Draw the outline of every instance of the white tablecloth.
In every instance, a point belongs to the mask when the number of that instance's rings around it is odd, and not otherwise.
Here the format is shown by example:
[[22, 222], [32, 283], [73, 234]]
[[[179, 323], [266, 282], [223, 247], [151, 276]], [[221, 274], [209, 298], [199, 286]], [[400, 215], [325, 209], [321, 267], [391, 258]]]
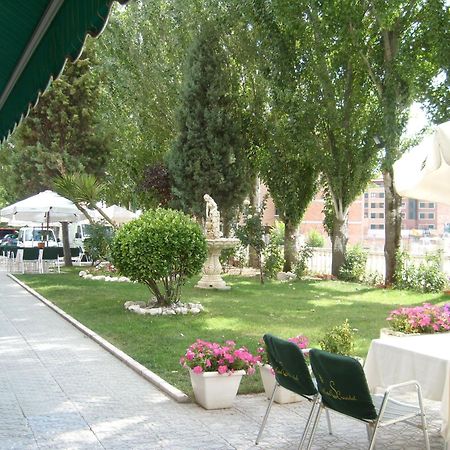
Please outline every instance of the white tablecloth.
[[441, 432], [446, 442], [450, 441], [450, 337], [450, 333], [440, 333], [431, 335], [420, 335], [399, 337], [387, 336], [372, 341], [369, 350], [364, 368], [369, 386], [372, 392], [378, 387], [384, 388], [390, 385], [410, 380], [416, 380], [420, 383], [424, 397], [431, 400], [441, 401], [441, 416], [443, 422]]

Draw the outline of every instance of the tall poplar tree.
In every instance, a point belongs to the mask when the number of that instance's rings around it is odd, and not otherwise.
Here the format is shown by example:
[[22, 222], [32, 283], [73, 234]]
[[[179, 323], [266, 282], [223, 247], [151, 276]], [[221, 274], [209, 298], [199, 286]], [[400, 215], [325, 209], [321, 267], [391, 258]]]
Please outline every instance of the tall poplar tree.
[[173, 180], [173, 195], [176, 205], [199, 218], [204, 216], [205, 208], [203, 196], [206, 192], [215, 199], [222, 214], [225, 230], [236, 209], [241, 203], [250, 189], [252, 179], [249, 163], [246, 156], [244, 123], [239, 102], [239, 82], [231, 56], [214, 23], [208, 22], [203, 25], [188, 54], [178, 118], [178, 135], [172, 150], [167, 158], [169, 170]]

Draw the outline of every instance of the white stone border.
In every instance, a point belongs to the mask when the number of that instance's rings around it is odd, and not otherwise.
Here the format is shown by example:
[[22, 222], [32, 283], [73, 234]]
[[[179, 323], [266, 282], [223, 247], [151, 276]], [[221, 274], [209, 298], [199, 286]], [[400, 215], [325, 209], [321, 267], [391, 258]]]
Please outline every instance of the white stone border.
[[190, 398], [183, 392], [160, 377], [136, 361], [128, 355], [113, 345], [96, 333], [75, 319], [53, 303], [44, 297], [11, 274], [6, 275], [35, 297], [62, 317], [71, 324], [129, 367], [145, 379], [153, 384], [176, 401], [181, 403], [190, 402]]

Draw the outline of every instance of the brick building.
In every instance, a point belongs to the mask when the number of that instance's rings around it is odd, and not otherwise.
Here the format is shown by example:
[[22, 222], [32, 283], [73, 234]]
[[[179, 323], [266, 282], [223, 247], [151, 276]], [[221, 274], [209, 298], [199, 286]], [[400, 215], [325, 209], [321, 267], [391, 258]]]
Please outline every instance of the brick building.
[[[385, 210], [384, 186], [382, 178], [378, 178], [370, 182], [365, 192], [351, 204], [349, 211], [348, 234], [350, 244], [361, 243], [378, 248], [384, 244]], [[411, 230], [429, 230], [431, 234], [441, 236], [446, 230], [450, 233], [450, 205], [413, 199], [404, 198], [402, 202], [402, 235], [406, 237]], [[327, 238], [323, 225], [323, 213], [324, 201], [322, 196], [319, 192], [309, 206], [299, 227], [299, 234], [307, 235], [313, 229], [317, 230]], [[273, 225], [278, 218], [277, 212], [272, 200], [269, 195], [263, 220], [266, 224]], [[261, 199], [268, 193], [266, 186], [261, 185], [259, 195]]]

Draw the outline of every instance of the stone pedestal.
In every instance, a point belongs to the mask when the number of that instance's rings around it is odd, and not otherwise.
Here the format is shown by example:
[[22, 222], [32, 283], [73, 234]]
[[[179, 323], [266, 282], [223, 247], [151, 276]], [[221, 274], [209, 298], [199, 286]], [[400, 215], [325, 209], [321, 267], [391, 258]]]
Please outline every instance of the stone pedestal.
[[222, 267], [220, 263], [219, 257], [223, 249], [234, 247], [239, 243], [239, 240], [234, 238], [221, 238], [217, 239], [207, 239], [208, 251], [208, 256], [202, 269], [203, 275], [199, 282], [197, 283], [196, 287], [206, 289], [215, 289], [228, 290], [230, 288], [221, 277]]

